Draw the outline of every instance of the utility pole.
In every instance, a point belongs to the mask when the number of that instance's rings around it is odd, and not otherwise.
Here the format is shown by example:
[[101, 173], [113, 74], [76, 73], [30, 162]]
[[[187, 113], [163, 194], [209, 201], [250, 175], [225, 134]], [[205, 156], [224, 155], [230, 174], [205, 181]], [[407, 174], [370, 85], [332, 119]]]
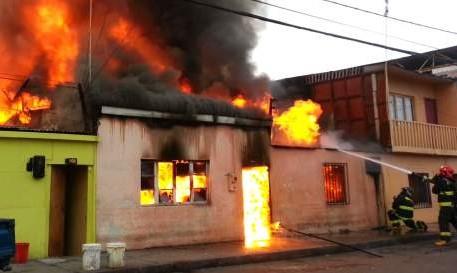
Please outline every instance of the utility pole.
[[93, 0], [89, 0], [89, 42], [88, 61], [88, 88], [90, 88], [92, 81], [92, 20], [93, 4]]

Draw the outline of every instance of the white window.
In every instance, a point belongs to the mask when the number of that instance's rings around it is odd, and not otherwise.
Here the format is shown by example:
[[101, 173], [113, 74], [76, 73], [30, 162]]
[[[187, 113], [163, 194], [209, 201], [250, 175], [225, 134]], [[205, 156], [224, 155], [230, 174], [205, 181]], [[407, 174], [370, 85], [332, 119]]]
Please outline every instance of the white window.
[[393, 94], [389, 96], [389, 113], [390, 119], [394, 120], [409, 121], [413, 121], [413, 99], [412, 97]]
[[182, 160], [164, 161], [146, 160], [141, 160], [141, 184], [140, 203], [144, 206], [157, 204], [164, 205], [199, 203], [206, 203], [208, 199], [208, 161], [190, 161]]

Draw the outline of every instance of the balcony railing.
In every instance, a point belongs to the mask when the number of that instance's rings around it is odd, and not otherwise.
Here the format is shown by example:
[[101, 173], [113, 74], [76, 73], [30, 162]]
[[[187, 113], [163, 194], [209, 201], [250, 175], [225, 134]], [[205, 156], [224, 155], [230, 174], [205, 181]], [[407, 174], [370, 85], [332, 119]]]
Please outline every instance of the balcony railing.
[[448, 126], [417, 122], [391, 120], [390, 122], [391, 142], [393, 152], [403, 152], [428, 154], [447, 155], [457, 155], [457, 127]]

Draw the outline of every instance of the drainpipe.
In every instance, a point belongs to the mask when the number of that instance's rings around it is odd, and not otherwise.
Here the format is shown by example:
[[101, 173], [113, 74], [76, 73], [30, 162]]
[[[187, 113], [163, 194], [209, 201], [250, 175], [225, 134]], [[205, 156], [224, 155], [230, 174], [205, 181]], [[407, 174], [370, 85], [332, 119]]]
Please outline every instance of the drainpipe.
[[377, 91], [378, 93], [377, 86], [377, 77], [375, 73], [372, 73], [371, 76], [372, 93], [373, 103], [374, 118], [375, 126], [376, 139], [379, 143], [380, 139], [380, 126], [379, 113], [377, 99]]

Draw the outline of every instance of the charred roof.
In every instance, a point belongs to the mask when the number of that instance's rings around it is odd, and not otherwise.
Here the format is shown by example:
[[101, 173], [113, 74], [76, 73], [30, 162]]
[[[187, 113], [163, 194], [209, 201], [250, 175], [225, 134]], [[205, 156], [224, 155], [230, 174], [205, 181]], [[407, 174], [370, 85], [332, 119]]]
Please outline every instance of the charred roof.
[[93, 92], [89, 92], [88, 98], [90, 102], [94, 107], [99, 108], [103, 106], [108, 106], [122, 108], [163, 112], [187, 116], [198, 115], [210, 115], [231, 117], [262, 120], [268, 120], [269, 116], [259, 109], [250, 108], [242, 109], [236, 107], [225, 101], [205, 97], [196, 95], [188, 95], [177, 92], [161, 93], [146, 92], [133, 89], [128, 92], [121, 90], [108, 90]]

